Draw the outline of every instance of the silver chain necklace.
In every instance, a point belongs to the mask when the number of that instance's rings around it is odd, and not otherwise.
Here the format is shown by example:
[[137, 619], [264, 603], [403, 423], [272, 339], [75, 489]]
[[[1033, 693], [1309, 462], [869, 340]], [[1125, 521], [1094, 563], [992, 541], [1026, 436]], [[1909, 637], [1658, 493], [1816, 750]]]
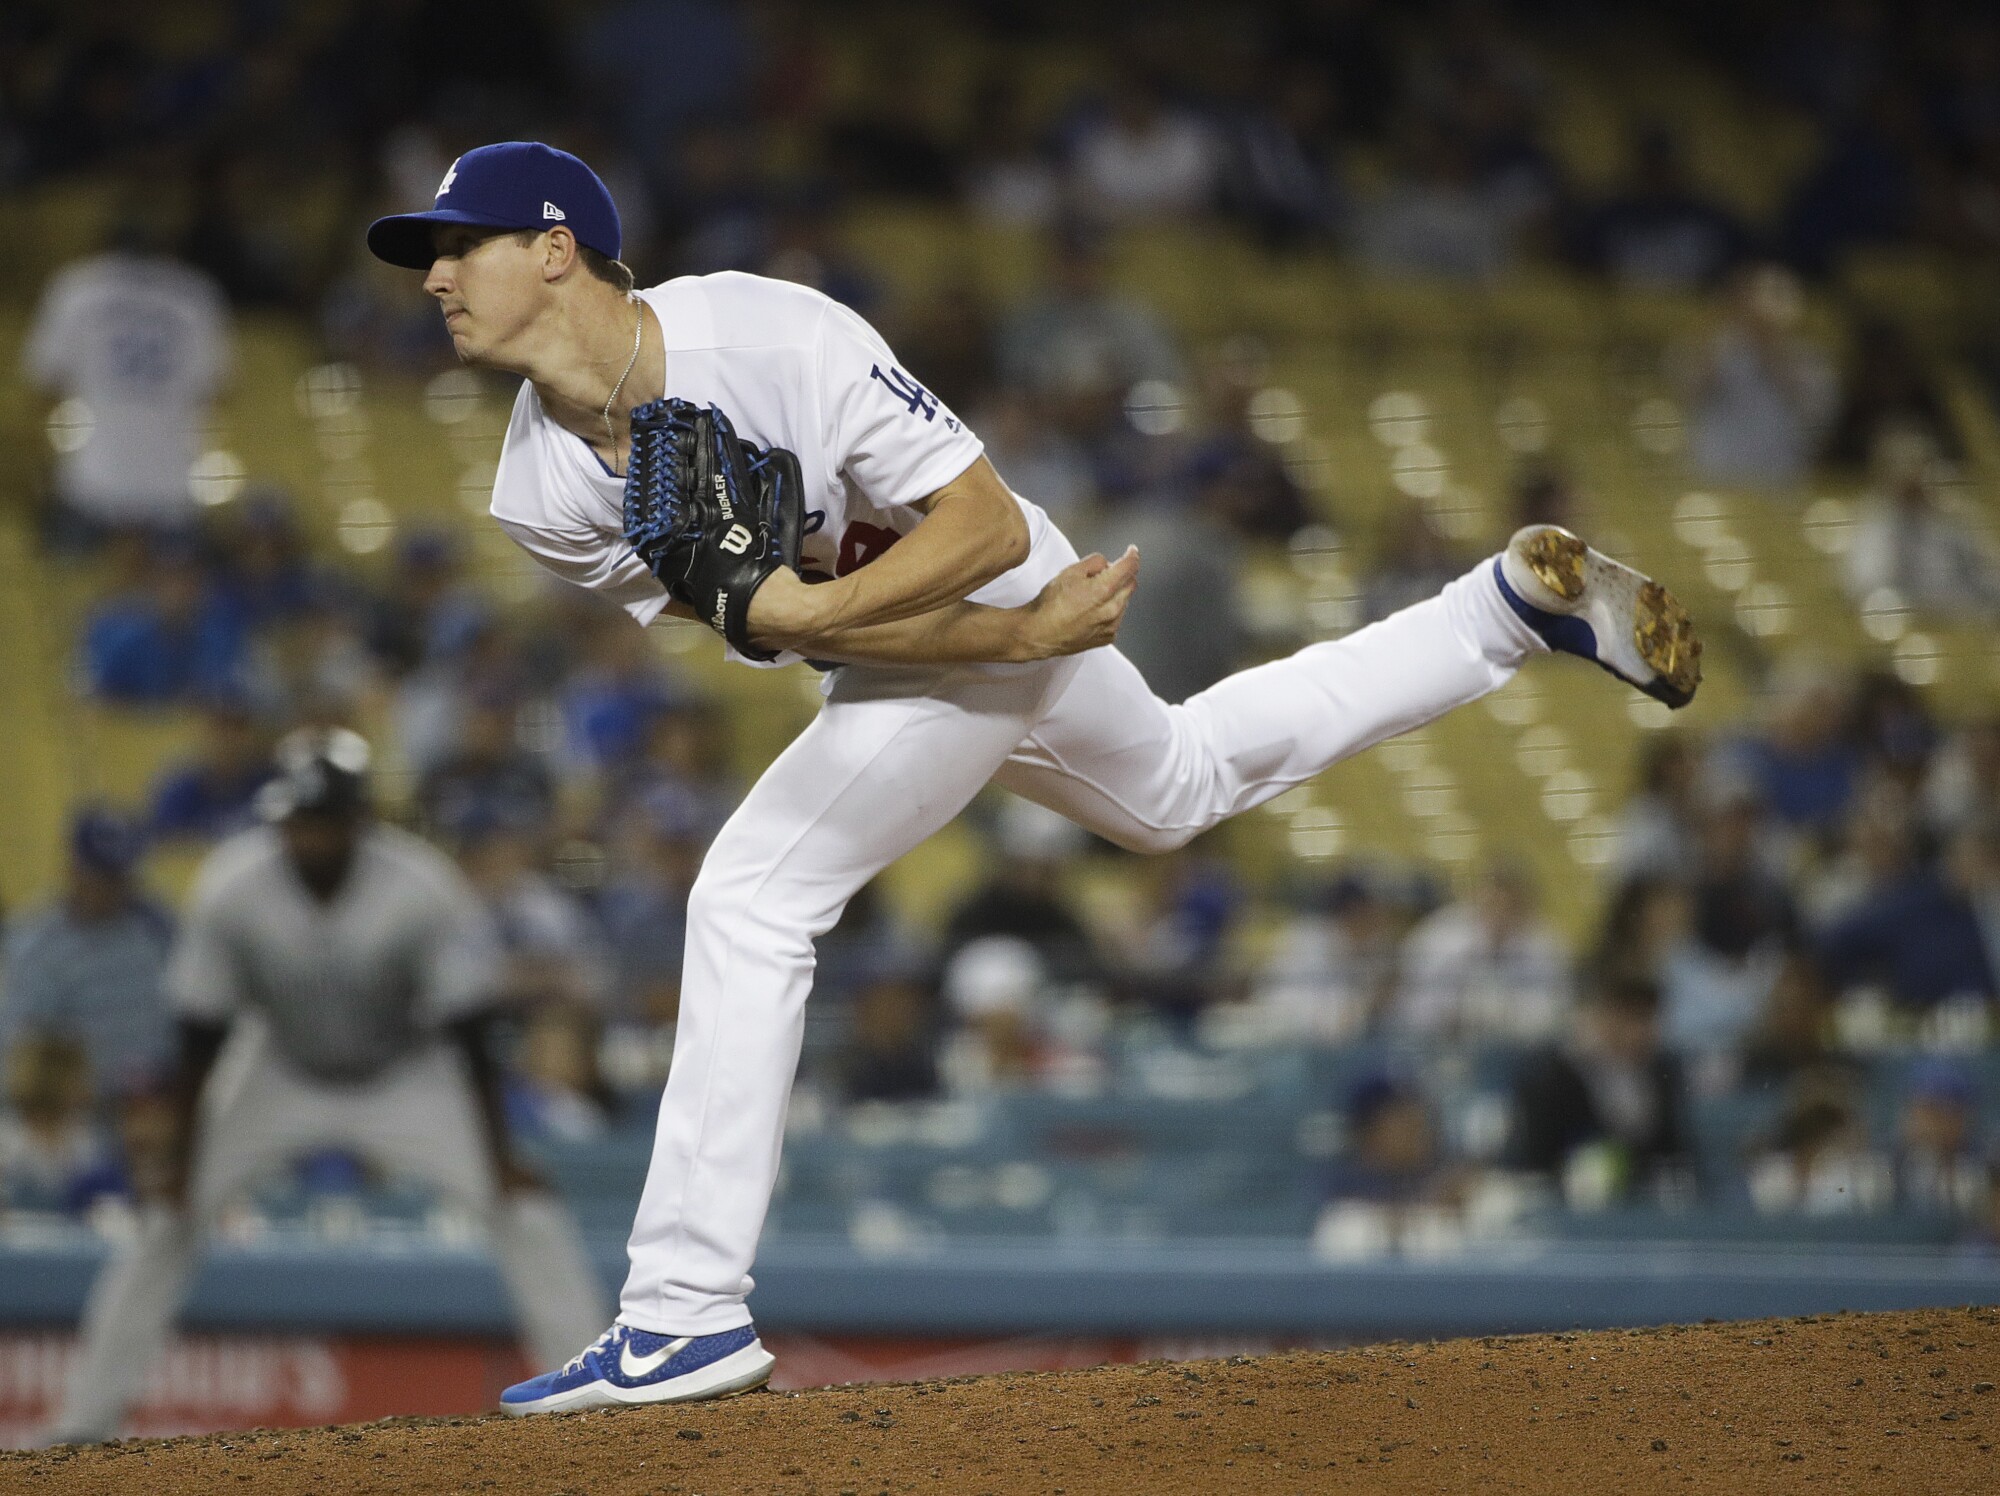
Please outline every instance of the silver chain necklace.
[[608, 443], [613, 446], [615, 455], [616, 438], [610, 412], [632, 371], [640, 351], [643, 329], [644, 311], [641, 305], [636, 316], [633, 348], [625, 369], [605, 402], [601, 412]]

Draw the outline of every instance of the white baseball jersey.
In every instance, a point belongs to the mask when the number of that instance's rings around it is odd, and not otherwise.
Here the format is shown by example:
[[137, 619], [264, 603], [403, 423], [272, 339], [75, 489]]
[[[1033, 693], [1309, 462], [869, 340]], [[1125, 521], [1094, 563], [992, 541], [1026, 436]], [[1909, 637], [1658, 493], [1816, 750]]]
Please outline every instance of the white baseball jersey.
[[82, 401], [92, 416], [88, 438], [60, 462], [58, 480], [64, 499], [85, 512], [108, 521], [174, 521], [192, 510], [189, 478], [210, 401], [226, 375], [230, 360], [228, 312], [218, 288], [204, 273], [170, 260], [114, 252], [69, 266], [52, 280], [37, 310], [25, 352], [26, 373], [39, 386]]
[[[664, 335], [667, 393], [721, 409], [746, 441], [785, 448], [798, 456], [806, 488], [801, 573], [840, 577], [873, 560], [921, 520], [916, 504], [964, 472], [982, 453], [982, 444], [947, 407], [898, 365], [884, 340], [858, 315], [809, 287], [737, 272], [678, 278], [638, 294], [654, 310]], [[552, 573], [613, 599], [643, 625], [651, 622], [669, 602], [668, 595], [623, 539], [624, 478], [612, 474], [587, 443], [546, 416], [532, 384], [524, 382], [515, 403], [494, 486], [491, 512], [510, 536]], [[978, 603], [1007, 607], [1029, 602], [1066, 562], [1069, 553], [1038, 506], [1019, 499], [1033, 543], [1027, 560], [971, 596]]]

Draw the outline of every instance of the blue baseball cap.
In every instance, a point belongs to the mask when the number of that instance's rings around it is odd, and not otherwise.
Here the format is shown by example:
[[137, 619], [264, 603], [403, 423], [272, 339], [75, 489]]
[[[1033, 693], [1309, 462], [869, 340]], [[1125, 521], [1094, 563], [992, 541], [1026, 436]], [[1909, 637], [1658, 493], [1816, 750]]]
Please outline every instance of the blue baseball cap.
[[443, 177], [431, 211], [388, 216], [374, 221], [367, 233], [368, 246], [378, 258], [398, 266], [426, 271], [433, 262], [432, 225], [441, 224], [471, 225], [499, 230], [544, 230], [561, 223], [585, 246], [616, 260], [621, 247], [621, 227], [616, 205], [601, 179], [578, 157], [539, 142], [506, 142], [479, 147], [460, 156]]

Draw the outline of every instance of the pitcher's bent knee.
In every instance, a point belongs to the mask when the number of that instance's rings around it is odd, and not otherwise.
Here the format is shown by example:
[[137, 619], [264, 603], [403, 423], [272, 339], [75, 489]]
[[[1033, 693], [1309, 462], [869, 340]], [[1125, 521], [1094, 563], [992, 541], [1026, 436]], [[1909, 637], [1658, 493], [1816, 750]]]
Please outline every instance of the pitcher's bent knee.
[[814, 938], [838, 917], [837, 906], [830, 915], [818, 905], [824, 901], [805, 896], [795, 882], [760, 867], [717, 869], [711, 856], [690, 889], [686, 909], [687, 940], [691, 946], [698, 942], [754, 941], [761, 951], [810, 959]]

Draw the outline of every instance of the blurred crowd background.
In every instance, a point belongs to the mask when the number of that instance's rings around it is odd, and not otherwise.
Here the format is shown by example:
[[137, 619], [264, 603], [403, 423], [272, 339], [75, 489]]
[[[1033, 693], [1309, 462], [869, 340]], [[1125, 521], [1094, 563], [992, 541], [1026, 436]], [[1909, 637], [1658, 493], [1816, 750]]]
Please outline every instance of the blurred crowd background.
[[[858, 309], [985, 440], [1000, 473], [1085, 544], [1140, 543], [1146, 568], [1122, 643], [1167, 698], [1426, 596], [1528, 520], [1566, 522], [1681, 590], [1709, 638], [1710, 685], [1677, 716], [1568, 661], [1539, 662], [1504, 692], [1162, 859], [1134, 859], [997, 792], [862, 894], [823, 945], [775, 1232], [838, 1234], [885, 1254], [955, 1236], [1284, 1237], [1339, 1259], [1532, 1234], [1894, 1241], [1993, 1251], [2000, 1238], [2000, 548], [2000, 18], [1976, 4], [1170, 3], [1128, 23], [1091, 7], [520, 0], [190, 0], [166, 6], [14, 0], [0, 16], [0, 168], [18, 266], [0, 296], [6, 472], [0, 475], [4, 962], [0, 962], [0, 1230], [112, 1230], [158, 1181], [169, 1027], [157, 993], [178, 899], [205, 848], [250, 823], [275, 735], [303, 721], [355, 726], [377, 745], [383, 811], [452, 850], [489, 903], [508, 943], [513, 1118], [594, 1230], [623, 1231], [672, 1043], [684, 898], [709, 836], [818, 699], [812, 672], [725, 671], [706, 633], [628, 619], [536, 576], [482, 517], [511, 387], [460, 369], [417, 279], [366, 256], [370, 216], [427, 204], [456, 153], [494, 138], [543, 138], [582, 154], [614, 187], [640, 282], [733, 268], [810, 283]], [[243, 1206], [242, 1230], [427, 1230], [424, 1203], [321, 1157]]]

